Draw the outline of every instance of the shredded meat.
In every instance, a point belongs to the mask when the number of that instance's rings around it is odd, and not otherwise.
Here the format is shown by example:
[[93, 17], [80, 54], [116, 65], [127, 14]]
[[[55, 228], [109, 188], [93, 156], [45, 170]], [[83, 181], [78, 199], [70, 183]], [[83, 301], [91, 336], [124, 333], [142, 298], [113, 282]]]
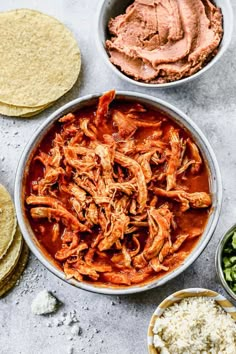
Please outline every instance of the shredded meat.
[[[47, 150], [41, 144], [31, 163], [40, 165], [40, 174], [32, 168], [34, 178], [30, 180], [30, 192], [26, 197], [26, 204], [35, 230], [40, 230], [42, 242], [46, 237], [56, 250], [53, 255], [62, 267], [68, 279], [73, 277], [79, 281], [102, 282], [125, 286], [141, 283], [158, 274], [164, 274], [180, 263], [191, 251], [183, 251], [183, 245], [198, 238], [203, 232], [207, 216], [205, 215], [199, 224], [191, 225], [191, 230], [183, 229], [180, 219], [191, 210], [208, 211], [211, 205], [207, 175], [200, 176], [205, 165], [197, 146], [183, 129], [175, 125], [160, 113], [157, 120], [153, 112], [148, 115], [148, 108], [133, 102], [122, 108], [119, 104], [114, 106], [115, 91], [111, 91], [101, 96], [96, 110], [90, 115], [85, 112], [80, 115], [70, 113], [59, 119], [59, 128], [51, 140], [51, 147]], [[189, 179], [199, 181], [205, 180], [206, 189], [202, 190], [191, 189], [190, 184], [186, 183]]]

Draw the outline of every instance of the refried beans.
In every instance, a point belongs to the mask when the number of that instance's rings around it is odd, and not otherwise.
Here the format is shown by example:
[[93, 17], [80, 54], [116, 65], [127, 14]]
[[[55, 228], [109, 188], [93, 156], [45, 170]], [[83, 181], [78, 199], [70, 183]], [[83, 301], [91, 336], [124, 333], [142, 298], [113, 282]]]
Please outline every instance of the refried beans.
[[111, 38], [106, 41], [106, 47], [110, 57], [110, 61], [119, 68], [123, 72], [136, 80], [151, 83], [164, 83], [178, 80], [192, 75], [198, 71], [210, 61], [216, 54], [223, 34], [222, 17], [221, 10], [214, 5], [210, 0], [136, 0], [126, 9], [125, 13], [109, 20], [108, 27]]

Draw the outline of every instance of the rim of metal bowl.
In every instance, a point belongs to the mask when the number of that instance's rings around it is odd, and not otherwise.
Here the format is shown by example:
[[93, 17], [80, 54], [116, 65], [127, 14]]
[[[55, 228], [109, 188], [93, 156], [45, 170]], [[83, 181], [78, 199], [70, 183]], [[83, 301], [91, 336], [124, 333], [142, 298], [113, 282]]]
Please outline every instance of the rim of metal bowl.
[[236, 223], [234, 223], [221, 237], [216, 250], [215, 257], [215, 262], [216, 272], [219, 280], [224, 289], [233, 300], [236, 301], [236, 295], [231, 289], [225, 279], [222, 267], [222, 253], [225, 245], [234, 230], [236, 231]]
[[25, 175], [25, 169], [32, 153], [41, 140], [53, 123], [63, 115], [77, 109], [86, 102], [98, 99], [103, 93], [84, 96], [76, 99], [63, 106], [50, 115], [38, 128], [30, 139], [23, 152], [19, 162], [16, 174], [14, 195], [16, 212], [20, 228], [26, 242], [31, 250], [41, 263], [56, 276], [70, 284], [82, 289], [97, 293], [112, 295], [124, 295], [141, 292], [160, 286], [171, 280], [177, 276], [190, 266], [198, 257], [206, 247], [212, 236], [216, 227], [219, 218], [222, 200], [222, 187], [220, 171], [218, 165], [215, 155], [208, 141], [202, 132], [194, 122], [185, 114], [173, 105], [162, 100], [149, 95], [128, 91], [116, 91], [116, 98], [136, 99], [144, 101], [151, 106], [159, 106], [162, 110], [167, 112], [178, 124], [182, 124], [189, 132], [197, 137], [204, 150], [208, 154], [214, 170], [215, 176], [214, 181], [216, 192], [215, 190], [216, 204], [211, 215], [211, 224], [206, 226], [208, 229], [204, 239], [199, 242], [199, 243], [187, 258], [182, 265], [178, 267], [167, 275], [148, 283], [129, 287], [110, 288], [99, 286], [89, 284], [85, 282], [79, 282], [73, 279], [67, 280], [63, 271], [58, 269], [40, 249], [33, 240], [34, 234], [29, 224], [25, 215], [23, 197], [23, 179]]
[[100, 33], [100, 29], [103, 25], [101, 21], [101, 17], [103, 9], [106, 4], [109, 0], [104, 0], [100, 2], [97, 8], [95, 16], [95, 39], [96, 45], [103, 57], [106, 63], [110, 68], [114, 72], [123, 80], [127, 82], [141, 87], [152, 88], [169, 88], [178, 86], [189, 82], [197, 78], [203, 74], [207, 71], [221, 58], [228, 48], [230, 43], [232, 39], [234, 18], [232, 5], [230, 0], [224, 0], [227, 5], [229, 12], [229, 17], [228, 21], [230, 25], [230, 29], [228, 35], [228, 37], [226, 41], [219, 51], [211, 61], [204, 66], [204, 67], [194, 74], [188, 77], [182, 79], [167, 83], [159, 84], [154, 84], [142, 82], [137, 81], [128, 76], [118, 69], [115, 65], [110, 62], [108, 54], [101, 39], [99, 35]]

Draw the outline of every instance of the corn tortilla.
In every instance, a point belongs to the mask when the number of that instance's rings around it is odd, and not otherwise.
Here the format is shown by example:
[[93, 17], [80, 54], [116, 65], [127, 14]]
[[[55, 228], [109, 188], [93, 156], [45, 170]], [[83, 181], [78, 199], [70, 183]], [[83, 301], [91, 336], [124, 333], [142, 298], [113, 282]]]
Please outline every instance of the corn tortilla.
[[10, 195], [3, 185], [0, 184], [0, 261], [4, 255], [5, 255], [13, 240], [16, 229], [16, 218], [14, 206]]
[[48, 105], [46, 105], [45, 108], [43, 108], [39, 110], [25, 114], [23, 114], [17, 117], [22, 118], [29, 118], [41, 113], [42, 112], [46, 109], [52, 105], [50, 104]]
[[64, 25], [54, 18], [36, 11], [25, 9], [19, 9], [17, 10], [0, 13], [0, 32], [1, 36], [0, 47], [0, 101], [9, 105], [24, 107], [38, 107], [46, 105], [53, 102], [63, 95], [73, 86], [77, 79], [80, 71], [81, 63], [80, 51], [73, 35]]
[[15, 268], [11, 274], [1, 282], [0, 283], [0, 297], [4, 295], [7, 292], [13, 287], [14, 287], [17, 281], [18, 281], [22, 274], [24, 270], [28, 260], [29, 252], [28, 246], [24, 242], [21, 254], [18, 262]]
[[0, 114], [7, 116], [22, 117], [30, 117], [35, 115], [41, 112], [51, 105], [50, 104], [42, 106], [36, 107], [23, 107], [11, 105], [6, 104], [2, 102], [0, 102]]
[[20, 256], [21, 250], [23, 244], [23, 240], [22, 236], [18, 227], [17, 227], [15, 235], [12, 243], [4, 257], [0, 260], [0, 282], [6, 278], [12, 271], [16, 265]]

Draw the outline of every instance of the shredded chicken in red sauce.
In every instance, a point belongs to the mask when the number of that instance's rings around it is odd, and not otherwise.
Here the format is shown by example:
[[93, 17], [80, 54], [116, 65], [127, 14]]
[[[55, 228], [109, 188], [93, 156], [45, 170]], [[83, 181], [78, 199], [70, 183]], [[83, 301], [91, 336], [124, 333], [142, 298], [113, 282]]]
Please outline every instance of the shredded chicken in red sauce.
[[97, 107], [93, 106], [82, 109], [75, 113], [70, 113], [61, 118], [43, 140], [32, 159], [27, 179], [26, 209], [33, 229], [41, 243], [60, 265], [68, 278], [112, 285], [128, 286], [142, 283], [163, 275], [180, 265], [189, 254], [202, 234], [207, 221], [211, 205], [207, 168], [198, 148], [188, 133], [163, 113], [140, 104], [123, 100], [115, 100], [115, 91], [110, 91], [100, 97]]

